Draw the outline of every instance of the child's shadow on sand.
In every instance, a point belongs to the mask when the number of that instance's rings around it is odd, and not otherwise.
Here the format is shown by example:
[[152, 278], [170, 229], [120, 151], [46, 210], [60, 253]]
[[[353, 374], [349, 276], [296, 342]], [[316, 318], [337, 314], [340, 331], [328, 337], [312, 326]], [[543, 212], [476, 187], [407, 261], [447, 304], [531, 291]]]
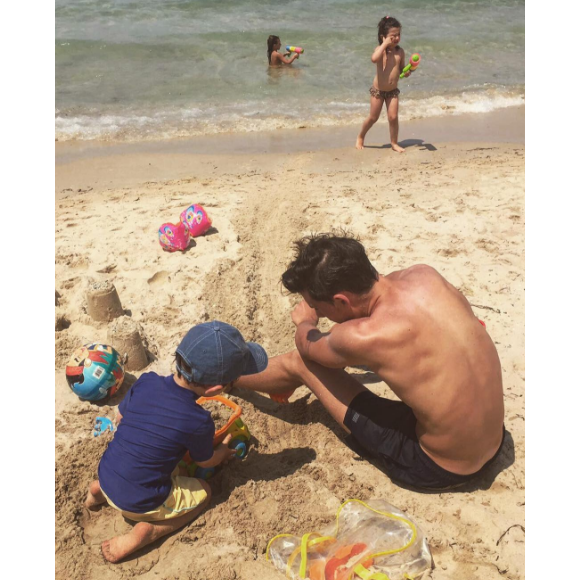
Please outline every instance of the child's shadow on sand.
[[260, 442], [252, 438], [246, 459], [240, 460], [234, 459], [228, 464], [220, 468], [210, 482], [212, 489], [211, 507], [214, 507], [228, 500], [231, 493], [249, 481], [258, 483], [268, 481], [281, 480], [291, 475], [316, 459], [317, 455], [314, 449], [307, 447], [288, 448], [274, 453], [260, 453]]
[[[414, 146], [419, 146], [419, 150], [437, 151], [437, 149], [434, 145], [430, 143], [426, 143], [420, 139], [407, 139], [400, 142], [399, 141], [399, 145], [405, 149]], [[390, 142], [389, 144], [379, 145], [365, 145], [365, 149], [369, 149], [373, 148], [378, 149], [392, 149]]]

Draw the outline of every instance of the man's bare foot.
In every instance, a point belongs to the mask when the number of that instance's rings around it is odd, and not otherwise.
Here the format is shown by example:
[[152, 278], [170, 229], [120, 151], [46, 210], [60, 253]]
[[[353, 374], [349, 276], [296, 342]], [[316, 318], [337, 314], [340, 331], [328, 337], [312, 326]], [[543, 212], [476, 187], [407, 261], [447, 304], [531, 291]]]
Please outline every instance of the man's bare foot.
[[364, 138], [358, 136], [356, 142], [356, 148], [360, 150], [362, 150], [364, 147]]
[[84, 504], [87, 509], [93, 511], [100, 505], [106, 502], [106, 499], [101, 490], [100, 485], [97, 479], [90, 484], [88, 494]]
[[139, 522], [127, 533], [113, 538], [102, 543], [101, 547], [103, 555], [107, 561], [114, 563], [118, 562], [140, 548], [145, 546], [154, 540], [160, 535], [155, 533], [154, 527], [151, 523], [145, 522]]
[[391, 146], [394, 152], [404, 153], [406, 151], [396, 143], [391, 143]]

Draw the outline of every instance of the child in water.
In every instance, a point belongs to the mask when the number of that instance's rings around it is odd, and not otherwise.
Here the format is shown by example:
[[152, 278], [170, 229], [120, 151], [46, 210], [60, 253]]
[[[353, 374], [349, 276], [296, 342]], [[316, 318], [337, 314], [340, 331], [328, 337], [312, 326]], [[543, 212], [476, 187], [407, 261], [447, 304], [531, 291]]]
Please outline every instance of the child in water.
[[[399, 127], [398, 120], [399, 90], [397, 86], [400, 74], [405, 65], [405, 52], [398, 44], [401, 37], [401, 25], [395, 17], [386, 16], [378, 23], [378, 40], [379, 44], [371, 56], [371, 61], [377, 65], [377, 72], [370, 90], [371, 97], [370, 114], [364, 122], [356, 142], [356, 149], [363, 149], [365, 136], [369, 130], [379, 118], [382, 110], [383, 101], [385, 102], [388, 116], [391, 146], [394, 151], [402, 153], [404, 149], [397, 144]], [[409, 72], [404, 76], [409, 76]]]
[[290, 53], [286, 53], [283, 55], [277, 52], [281, 47], [281, 42], [279, 37], [271, 34], [268, 38], [267, 42], [268, 52], [267, 50], [269, 65], [272, 66], [277, 66], [286, 64], [286, 65], [290, 64], [300, 56], [296, 53], [292, 54], [288, 59]]

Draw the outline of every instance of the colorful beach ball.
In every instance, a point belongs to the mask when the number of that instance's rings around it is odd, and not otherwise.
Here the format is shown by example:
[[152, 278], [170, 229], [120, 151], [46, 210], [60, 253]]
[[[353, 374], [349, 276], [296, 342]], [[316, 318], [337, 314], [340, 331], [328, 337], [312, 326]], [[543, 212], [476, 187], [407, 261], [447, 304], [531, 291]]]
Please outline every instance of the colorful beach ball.
[[115, 393], [121, 385], [124, 378], [124, 370], [119, 353], [111, 346], [98, 343], [91, 343], [78, 348], [73, 354], [66, 367], [66, 376], [67, 382], [72, 391], [82, 400], [95, 401], [101, 400]]
[[187, 248], [190, 242], [190, 233], [186, 223], [179, 222], [178, 224], [165, 223], [158, 229], [159, 242], [163, 249], [167, 251], [172, 252], [179, 250], [183, 251]]
[[197, 237], [206, 233], [212, 225], [212, 221], [202, 206], [197, 204], [193, 204], [181, 213], [180, 218], [181, 222], [187, 225], [188, 228], [192, 237]]

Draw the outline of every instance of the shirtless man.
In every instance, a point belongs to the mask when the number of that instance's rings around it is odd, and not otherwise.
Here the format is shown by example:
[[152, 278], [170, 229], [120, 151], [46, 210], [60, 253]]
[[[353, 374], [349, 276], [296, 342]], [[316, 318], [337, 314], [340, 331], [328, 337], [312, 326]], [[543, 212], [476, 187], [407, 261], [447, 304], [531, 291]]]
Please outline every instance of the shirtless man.
[[[239, 379], [236, 386], [288, 398], [295, 388], [305, 383], [338, 423], [369, 453], [381, 459], [387, 474], [395, 481], [421, 489], [446, 489], [459, 486], [474, 478], [499, 454], [504, 438], [504, 412], [501, 368], [496, 347], [482, 324], [475, 316], [466, 298], [434, 269], [426, 265], [417, 265], [381, 277], [368, 260], [363, 245], [351, 238], [323, 234], [296, 241], [296, 257], [282, 277], [283, 284], [290, 292], [302, 294], [303, 300], [292, 312], [297, 350], [272, 358], [265, 372]], [[401, 401], [394, 401], [376, 396], [342, 369], [354, 365], [365, 365], [386, 382]], [[316, 328], [320, 316], [337, 323], [329, 332], [323, 333]]]
[[394, 151], [402, 153], [404, 149], [397, 144], [399, 131], [398, 114], [399, 97], [400, 91], [397, 87], [400, 74], [405, 65], [405, 52], [399, 45], [401, 37], [401, 25], [397, 19], [387, 16], [382, 19], [378, 26], [378, 44], [371, 57], [371, 62], [376, 63], [377, 71], [370, 90], [371, 99], [369, 116], [364, 121], [356, 142], [356, 149], [363, 149], [365, 136], [369, 130], [379, 119], [382, 109], [383, 102], [386, 103], [390, 134], [391, 146]]

